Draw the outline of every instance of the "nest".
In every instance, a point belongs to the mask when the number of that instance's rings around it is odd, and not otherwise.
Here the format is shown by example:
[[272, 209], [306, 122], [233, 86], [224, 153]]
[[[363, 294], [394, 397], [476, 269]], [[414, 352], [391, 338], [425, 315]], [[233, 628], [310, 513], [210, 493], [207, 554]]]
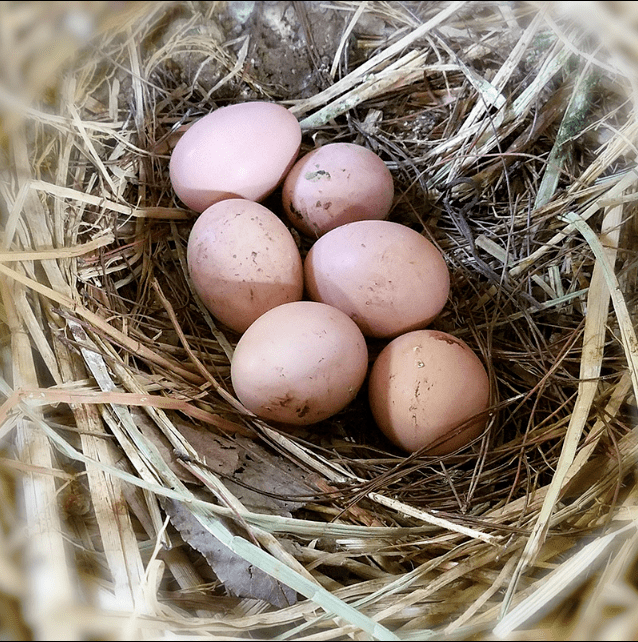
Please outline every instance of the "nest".
[[[579, 16], [581, 3], [404, 2], [260, 3], [2, 3], [3, 57], [1, 103], [3, 247], [0, 254], [2, 352], [0, 605], [7, 639], [441, 639], [470, 638], [636, 639], [638, 536], [636, 401], [638, 391], [636, 189], [638, 18], [633, 3], [591, 2]], [[217, 107], [256, 99], [280, 102], [299, 118], [304, 134], [302, 152], [329, 141], [357, 142], [379, 153], [393, 173], [397, 195], [390, 217], [427, 235], [442, 250], [451, 271], [450, 301], [433, 327], [461, 336], [487, 363], [493, 391], [488, 428], [477, 442], [446, 457], [399, 453], [375, 429], [364, 394], [339, 415], [312, 427], [287, 429], [258, 420], [242, 408], [230, 387], [229, 362], [237, 336], [211, 319], [189, 287], [184, 254], [194, 214], [181, 206], [170, 189], [167, 160], [182, 127]], [[277, 192], [264, 204], [280, 212]], [[384, 344], [370, 342], [373, 357]], [[311, 241], [299, 238], [302, 254]]]

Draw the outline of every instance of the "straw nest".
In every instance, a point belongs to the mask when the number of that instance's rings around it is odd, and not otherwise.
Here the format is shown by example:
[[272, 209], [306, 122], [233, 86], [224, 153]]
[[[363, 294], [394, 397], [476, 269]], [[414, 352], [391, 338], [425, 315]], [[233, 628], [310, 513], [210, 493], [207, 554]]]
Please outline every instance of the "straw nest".
[[[5, 639], [364, 639], [543, 638], [637, 639], [638, 587], [636, 392], [638, 388], [636, 194], [638, 18], [634, 3], [352, 2], [312, 3], [21, 3], [0, 3], [3, 233], [0, 266], [2, 347], [0, 501], [0, 600]], [[443, 251], [453, 276], [450, 302], [434, 326], [463, 337], [489, 366], [493, 396], [488, 429], [476, 444], [444, 458], [398, 453], [376, 432], [362, 397], [333, 419], [311, 428], [283, 430], [244, 413], [229, 384], [229, 360], [237, 337], [207, 316], [190, 290], [183, 259], [193, 213], [182, 208], [169, 187], [168, 159], [181, 127], [218, 106], [254, 98], [287, 105], [302, 123], [305, 150], [328, 141], [356, 141], [379, 153], [394, 174], [398, 195], [390, 217], [426, 234]]]

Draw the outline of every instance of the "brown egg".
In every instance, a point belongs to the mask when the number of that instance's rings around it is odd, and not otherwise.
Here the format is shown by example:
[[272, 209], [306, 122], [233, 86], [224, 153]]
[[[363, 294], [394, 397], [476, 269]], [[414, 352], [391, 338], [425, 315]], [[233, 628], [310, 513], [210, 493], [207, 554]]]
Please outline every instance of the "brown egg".
[[242, 332], [263, 313], [278, 305], [301, 299], [303, 292], [303, 271], [301, 258], [293, 237], [280, 219], [263, 205], [243, 199], [229, 199], [215, 204], [202, 213], [195, 222], [188, 240], [187, 255], [188, 268], [195, 288], [203, 302], [216, 318], [235, 331]]
[[[431, 330], [421, 330], [405, 334], [395, 339], [384, 348], [373, 365], [369, 381], [369, 402], [376, 424], [394, 444], [409, 452], [414, 452], [432, 443], [426, 454], [438, 455], [450, 453], [465, 445], [482, 433], [487, 419], [484, 411], [488, 408], [490, 388], [488, 375], [480, 359], [463, 341], [447, 333]], [[479, 413], [484, 413], [461, 429], [459, 427]]]
[[365, 339], [354, 322], [339, 310], [320, 303], [300, 301], [279, 306], [265, 313], [249, 327], [238, 342], [231, 363], [231, 375], [233, 387], [238, 398], [246, 408], [263, 418], [290, 424], [304, 425], [318, 422], [338, 412], [353, 400], [363, 383], [367, 371], [368, 357]]
[[392, 175], [380, 157], [365, 147], [349, 143], [332, 143], [320, 147], [303, 156], [293, 167], [283, 183], [283, 207], [291, 223], [301, 232], [312, 237], [318, 237], [330, 230], [344, 224], [360, 220], [386, 218], [392, 205], [394, 191]]
[[387, 221], [359, 221], [342, 226], [330, 231], [314, 243], [305, 260], [304, 275], [307, 291], [310, 298], [336, 307], [346, 313], [358, 324], [364, 335], [374, 337], [392, 337], [408, 331], [425, 327], [439, 314], [447, 301], [450, 281], [446, 263], [438, 249], [422, 235], [404, 225]]
[[270, 194], [284, 178], [292, 166], [298, 154], [301, 141], [301, 130], [297, 119], [285, 107], [272, 103], [256, 101], [236, 104], [220, 108], [196, 121], [182, 136], [173, 150], [170, 161], [170, 179], [175, 193], [188, 207], [198, 212], [221, 200], [232, 198], [243, 198], [254, 201], [260, 201]]

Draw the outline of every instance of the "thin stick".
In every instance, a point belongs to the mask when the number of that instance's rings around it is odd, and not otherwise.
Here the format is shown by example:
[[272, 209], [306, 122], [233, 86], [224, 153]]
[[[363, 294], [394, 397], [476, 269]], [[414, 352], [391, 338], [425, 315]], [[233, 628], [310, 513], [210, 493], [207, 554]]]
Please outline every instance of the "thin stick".
[[369, 4], [368, 0], [365, 0], [360, 3], [345, 30], [337, 47], [330, 71], [330, 76], [334, 79], [343, 51], [354, 28], [359, 19]]
[[290, 108], [291, 112], [298, 116], [329, 102], [337, 96], [352, 88], [358, 83], [367, 78], [367, 74], [387, 60], [407, 49], [412, 43], [428, 33], [462, 8], [467, 3], [463, 1], [454, 1], [425, 23], [358, 67], [352, 72], [336, 83], [325, 90], [308, 99], [298, 102]]
[[97, 237], [91, 241], [73, 246], [47, 249], [18, 251], [0, 252], [0, 263], [60, 259], [79, 257], [93, 252], [112, 243], [114, 239], [113, 233], [107, 232]]
[[33, 180], [28, 184], [34, 189], [57, 197], [76, 201], [102, 209], [112, 211], [135, 218], [186, 220], [190, 219], [192, 215], [184, 210], [164, 207], [151, 207], [139, 208], [91, 194], [86, 193], [72, 188], [56, 185], [40, 180]]

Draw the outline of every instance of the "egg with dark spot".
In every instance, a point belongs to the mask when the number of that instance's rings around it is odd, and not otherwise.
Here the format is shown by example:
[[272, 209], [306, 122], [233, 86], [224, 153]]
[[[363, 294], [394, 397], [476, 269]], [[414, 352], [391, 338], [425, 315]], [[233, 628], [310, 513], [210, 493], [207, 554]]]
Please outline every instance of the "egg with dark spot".
[[236, 396], [246, 408], [262, 418], [290, 424], [304, 425], [316, 423], [339, 412], [355, 398], [365, 379], [368, 363], [367, 345], [358, 327], [347, 315], [329, 305], [308, 301], [299, 301], [281, 305], [263, 314], [244, 332], [235, 349], [231, 363], [231, 379]]
[[320, 147], [310, 152], [297, 161], [285, 179], [282, 192], [284, 210], [293, 226], [301, 232], [311, 237], [320, 237], [328, 231], [346, 223], [360, 220], [383, 219], [388, 215], [393, 202], [394, 189], [392, 175], [382, 159], [372, 151], [360, 145], [349, 143], [331, 143]]
[[379, 354], [371, 370], [368, 387], [370, 407], [376, 423], [391, 442], [408, 452], [414, 452], [427, 447], [426, 454], [441, 455], [455, 451], [479, 436], [486, 426], [490, 392], [489, 378], [481, 360], [463, 340], [446, 333], [427, 329], [406, 333], [390, 342]]
[[188, 268], [195, 289], [204, 304], [217, 319], [235, 331], [243, 332], [263, 313], [278, 305], [300, 300], [303, 294], [303, 270], [301, 258], [294, 239], [285, 225], [275, 214], [260, 204], [244, 199], [232, 199], [219, 202], [205, 210], [196, 220], [189, 237], [187, 251]]

